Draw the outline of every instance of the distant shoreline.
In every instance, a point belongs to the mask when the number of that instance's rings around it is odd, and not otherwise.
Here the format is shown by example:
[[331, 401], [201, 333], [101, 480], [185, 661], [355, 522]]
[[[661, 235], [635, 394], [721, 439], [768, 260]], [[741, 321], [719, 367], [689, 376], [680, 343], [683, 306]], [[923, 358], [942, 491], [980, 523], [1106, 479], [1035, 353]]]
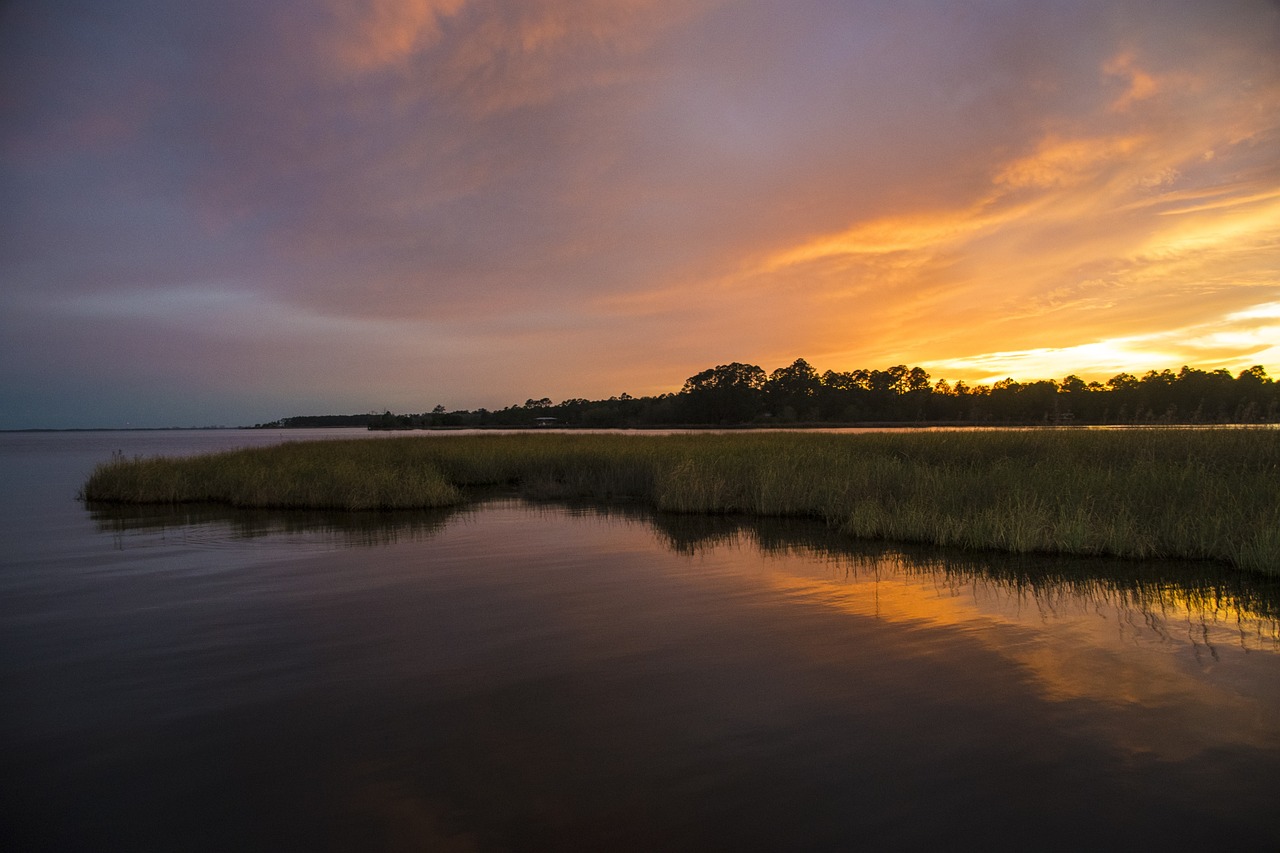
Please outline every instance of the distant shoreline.
[[100, 427], [56, 428], [34, 428], [0, 429], [0, 434], [62, 433], [103, 432], [151, 432], [174, 431], [230, 431], [250, 429], [255, 427], [233, 426], [203, 426], [199, 427]]
[[1280, 424], [1268, 422], [1233, 422], [1211, 423], [1174, 421], [1155, 423], [1121, 423], [1117, 424], [1020, 422], [940, 421], [905, 422], [895, 421], [865, 421], [859, 422], [760, 423], [723, 424], [651, 424], [605, 427], [574, 424], [557, 424], [545, 426], [491, 424], [466, 426], [385, 427], [363, 426], [268, 426], [264, 425], [172, 427], [89, 427], [0, 429], [0, 434], [185, 432], [202, 431], [235, 432], [346, 430], [397, 433], [430, 432], [507, 432], [511, 431], [528, 432], [570, 431], [587, 433], [628, 431], [641, 432], [659, 432], [671, 430], [702, 431], [824, 431], [850, 429], [902, 430], [1055, 429], [1063, 430], [1196, 429], [1280, 428]]

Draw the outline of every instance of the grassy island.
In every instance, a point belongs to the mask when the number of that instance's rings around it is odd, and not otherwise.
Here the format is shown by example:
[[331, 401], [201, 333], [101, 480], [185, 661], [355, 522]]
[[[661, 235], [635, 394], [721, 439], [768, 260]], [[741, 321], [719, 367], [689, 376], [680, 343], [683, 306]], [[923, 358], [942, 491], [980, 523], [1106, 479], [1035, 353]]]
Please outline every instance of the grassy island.
[[430, 436], [300, 442], [193, 457], [117, 458], [97, 466], [80, 493], [86, 501], [134, 503], [216, 502], [241, 507], [377, 510], [438, 507], [465, 502], [471, 489], [506, 485], [533, 499], [640, 499], [663, 511], [814, 517], [851, 536], [1008, 551], [1218, 560], [1252, 571], [1280, 574], [1280, 429], [1054, 429], [846, 434], [782, 432], [683, 435], [549, 434]]

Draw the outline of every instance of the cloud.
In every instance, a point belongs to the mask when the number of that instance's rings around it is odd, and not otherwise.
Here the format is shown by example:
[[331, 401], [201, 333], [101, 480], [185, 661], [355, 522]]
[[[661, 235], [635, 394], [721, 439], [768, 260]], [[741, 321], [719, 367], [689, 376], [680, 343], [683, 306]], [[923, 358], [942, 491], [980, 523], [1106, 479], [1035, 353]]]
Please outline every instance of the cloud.
[[[672, 389], [700, 368], [733, 359], [781, 365], [801, 356], [833, 369], [1048, 350], [1068, 358], [1097, 343], [1130, 338], [1178, 361], [1200, 354], [1158, 335], [1280, 299], [1275, 260], [1280, 173], [1280, 71], [1272, 60], [1278, 13], [1269, 3], [1173, 4], [982, 2], [938, 5], [690, 0], [381, 0], [183, 5], [147, 0], [100, 4], [8, 3], [0, 42], [0, 310], [27, 323], [0, 345], [12, 383], [53, 382], [21, 348], [46, 353], [65, 375], [111, 369], [193, 387], [230, 375], [200, 362], [272, 365], [253, 374], [257, 388], [331, 385], [344, 398], [421, 384], [447, 391], [450, 404], [492, 405], [493, 399]], [[1225, 363], [1259, 353], [1254, 340], [1226, 335], [1202, 352]]]
[[[1005, 165], [993, 178], [994, 185], [1003, 190], [1031, 189], [1036, 190], [1062, 189], [1095, 183], [1103, 178], [1106, 169], [1131, 158], [1141, 150], [1143, 140], [1133, 136], [1063, 139], [1051, 134], [1039, 142], [1035, 152]], [[1150, 183], [1144, 178], [1139, 181], [1145, 184]]]
[[1112, 102], [1109, 108], [1112, 112], [1122, 112], [1132, 107], [1135, 103], [1152, 97], [1162, 90], [1163, 86], [1152, 75], [1138, 66], [1133, 52], [1124, 52], [1110, 59], [1103, 67], [1103, 71], [1108, 75], [1124, 79], [1126, 88], [1122, 95]]
[[[1247, 100], [1239, 89], [1201, 76], [1194, 97], [1150, 84], [1128, 103], [1126, 121], [1119, 125], [1106, 102], [1021, 142], [1007, 157], [989, 162], [986, 182], [944, 206], [923, 195], [917, 212], [865, 218], [842, 231], [810, 237], [772, 252], [750, 267], [752, 284], [759, 289], [772, 277], [788, 289], [800, 277], [829, 296], [827, 331], [814, 331], [831, 357], [853, 366], [869, 355], [899, 362], [909, 352], [922, 361], [968, 369], [980, 364], [1023, 373], [1032, 366], [1068, 371], [1072, 357], [1094, 365], [1102, 351], [1141, 363], [1221, 357], [1234, 341], [1236, 361], [1257, 357], [1256, 336], [1219, 335], [1214, 347], [1196, 345], [1160, 331], [1185, 328], [1195, 319], [1223, 314], [1280, 292], [1275, 263], [1280, 247], [1275, 195], [1280, 173], [1265, 157], [1277, 151], [1276, 127], [1264, 120], [1245, 129], [1239, 116], [1254, 115], [1258, 97], [1280, 107], [1280, 88], [1253, 84]], [[1102, 75], [1136, 68], [1131, 53], [1102, 63]], [[1117, 350], [1108, 328], [1126, 328], [1135, 333], [1124, 350]], [[857, 329], [855, 348], [840, 343], [850, 325]], [[982, 355], [956, 358], [966, 350]]]
[[365, 72], [387, 66], [401, 65], [417, 54], [438, 44], [443, 36], [443, 23], [457, 14], [467, 5], [467, 0], [344, 0], [330, 3], [326, 6], [333, 21], [328, 34], [329, 48], [343, 67], [354, 72]]
[[481, 118], [497, 113], [547, 104], [581, 92], [613, 88], [649, 77], [656, 72], [646, 56], [661, 35], [712, 5], [704, 0], [677, 3], [670, 0], [587, 0], [570, 6], [550, 0], [532, 0], [522, 3], [475, 3], [471, 25], [443, 48], [441, 61], [432, 68], [439, 87], [460, 99], [460, 104], [474, 117]]
[[1011, 376], [1024, 381], [1040, 378], [1059, 378], [1065, 368], [1086, 379], [1105, 379], [1122, 372], [1141, 373], [1150, 370], [1170, 369], [1185, 364], [1208, 370], [1223, 368], [1239, 370], [1242, 363], [1277, 364], [1280, 357], [1280, 303], [1270, 302], [1201, 319], [1197, 322], [1148, 334], [1109, 338], [1071, 346], [985, 353], [979, 356], [930, 362], [929, 368], [950, 378], [989, 383]]

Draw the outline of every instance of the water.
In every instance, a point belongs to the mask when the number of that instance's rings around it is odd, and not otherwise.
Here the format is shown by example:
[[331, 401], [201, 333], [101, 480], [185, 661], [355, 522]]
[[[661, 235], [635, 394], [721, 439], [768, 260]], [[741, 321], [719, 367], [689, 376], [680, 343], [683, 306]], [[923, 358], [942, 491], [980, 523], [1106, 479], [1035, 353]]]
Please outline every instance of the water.
[[1280, 594], [1274, 585], [1198, 567], [1077, 560], [1037, 561], [840, 542], [815, 525], [653, 515], [640, 508], [532, 505], [505, 498], [460, 511], [385, 515], [240, 513], [219, 509], [90, 511], [73, 498], [92, 465], [114, 453], [179, 453], [282, 440], [277, 432], [0, 434], [0, 710], [3, 726], [3, 828], [13, 850], [546, 849], [1052, 849], [1217, 848], [1276, 850], [1280, 837], [1274, 782], [1280, 769]]

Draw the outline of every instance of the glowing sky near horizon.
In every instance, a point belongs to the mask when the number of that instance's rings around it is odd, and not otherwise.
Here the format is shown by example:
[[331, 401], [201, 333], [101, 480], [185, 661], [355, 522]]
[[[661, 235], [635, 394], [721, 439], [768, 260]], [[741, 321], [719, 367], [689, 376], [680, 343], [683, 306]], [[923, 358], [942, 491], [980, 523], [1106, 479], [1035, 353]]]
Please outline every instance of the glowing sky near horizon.
[[1273, 1], [863, 2], [827, 0], [229, 0], [225, 2], [8, 0], [0, 15], [0, 428], [254, 423], [294, 414], [507, 406], [528, 399], [660, 394], [707, 366], [741, 360], [772, 370], [803, 356], [820, 370], [917, 365], [951, 381], [1092, 377], [1177, 367], [1280, 370], [1280, 4]]

